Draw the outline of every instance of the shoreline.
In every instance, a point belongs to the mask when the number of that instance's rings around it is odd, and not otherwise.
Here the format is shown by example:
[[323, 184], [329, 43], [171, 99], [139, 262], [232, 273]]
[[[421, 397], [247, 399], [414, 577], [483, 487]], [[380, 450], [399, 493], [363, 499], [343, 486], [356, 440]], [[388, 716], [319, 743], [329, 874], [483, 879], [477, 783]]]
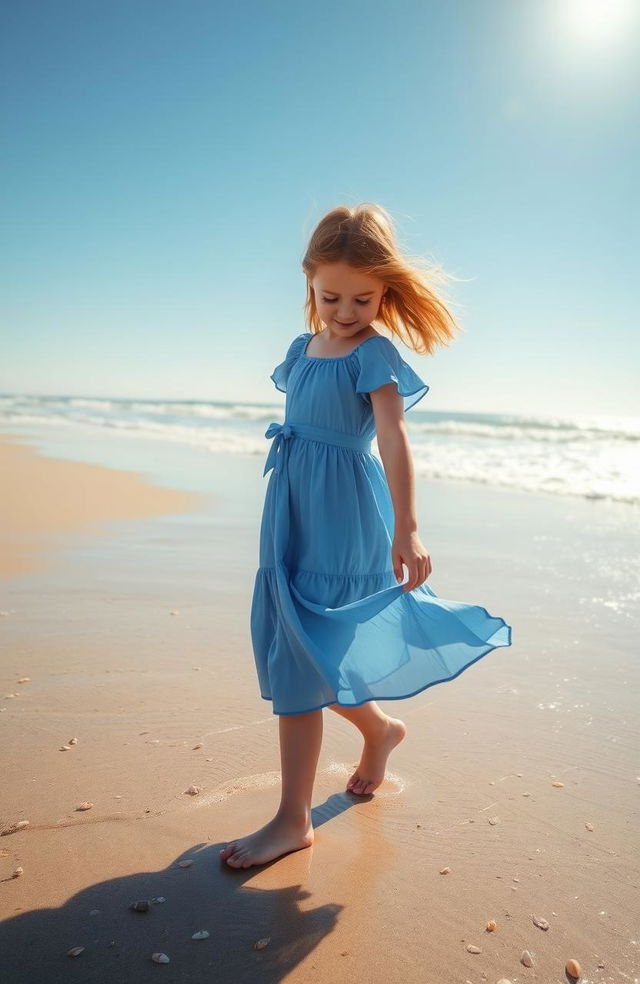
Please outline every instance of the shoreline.
[[90, 536], [116, 535], [108, 525], [117, 521], [139, 519], [196, 509], [204, 503], [204, 496], [152, 484], [139, 473], [96, 464], [44, 457], [15, 435], [0, 433], [0, 473], [8, 477], [0, 485], [0, 579], [43, 569], [50, 562], [49, 553], [56, 546], [55, 538], [61, 534], [82, 534]]

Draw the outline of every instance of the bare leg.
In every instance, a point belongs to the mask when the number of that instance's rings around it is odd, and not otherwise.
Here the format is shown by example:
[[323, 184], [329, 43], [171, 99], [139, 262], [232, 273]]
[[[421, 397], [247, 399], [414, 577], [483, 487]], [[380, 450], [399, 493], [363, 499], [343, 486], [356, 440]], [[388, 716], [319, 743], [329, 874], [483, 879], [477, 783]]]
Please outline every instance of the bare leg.
[[311, 819], [311, 801], [317, 765], [322, 742], [323, 724], [322, 709], [303, 714], [297, 715], [279, 715], [279, 729], [282, 782], [280, 806], [274, 818], [253, 834], [230, 842], [219, 854], [231, 867], [246, 868], [252, 865], [263, 864], [286, 853], [308, 847], [313, 843], [314, 835]]
[[328, 705], [330, 709], [351, 721], [361, 732], [365, 740], [364, 747], [358, 767], [347, 783], [347, 791], [358, 794], [369, 794], [383, 782], [387, 760], [390, 753], [406, 736], [406, 725], [400, 720], [385, 715], [375, 701], [369, 701], [356, 707], [347, 707], [337, 704]]

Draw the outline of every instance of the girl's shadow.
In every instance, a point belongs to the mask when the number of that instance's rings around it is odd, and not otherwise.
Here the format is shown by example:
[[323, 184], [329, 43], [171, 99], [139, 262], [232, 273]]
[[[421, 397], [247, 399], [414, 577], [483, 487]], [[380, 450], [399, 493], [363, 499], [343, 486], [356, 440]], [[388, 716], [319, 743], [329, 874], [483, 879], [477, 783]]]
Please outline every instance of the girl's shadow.
[[[0, 980], [5, 984], [67, 984], [76, 980], [84, 984], [157, 982], [160, 971], [163, 981], [199, 984], [211, 980], [240, 984], [259, 980], [265, 984], [280, 981], [334, 929], [343, 905], [331, 904], [300, 910], [299, 902], [311, 897], [299, 884], [271, 890], [243, 887], [256, 872], [265, 870], [283, 859], [244, 869], [233, 869], [218, 854], [224, 843], [199, 843], [184, 852], [166, 869], [155, 872], [141, 872], [95, 884], [77, 893], [59, 908], [45, 908], [19, 914], [0, 923]], [[359, 797], [346, 793], [334, 794], [312, 812], [314, 829], [369, 796]], [[152, 953], [165, 952], [171, 961], [160, 969], [151, 959]], [[148, 911], [131, 911], [131, 902], [150, 900]], [[209, 930], [209, 938], [194, 941], [191, 935], [201, 930]], [[77, 958], [66, 955], [73, 946], [85, 947]], [[254, 943], [270, 936], [267, 947], [255, 950]], [[314, 846], [294, 853], [311, 859]], [[179, 867], [180, 860], [193, 859], [188, 869]]]

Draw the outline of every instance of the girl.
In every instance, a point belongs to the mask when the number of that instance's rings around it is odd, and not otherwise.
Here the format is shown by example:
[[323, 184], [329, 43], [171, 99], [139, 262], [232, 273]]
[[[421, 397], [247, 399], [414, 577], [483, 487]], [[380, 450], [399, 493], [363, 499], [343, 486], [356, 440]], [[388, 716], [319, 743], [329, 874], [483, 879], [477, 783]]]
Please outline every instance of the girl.
[[[405, 698], [456, 676], [491, 650], [511, 645], [511, 626], [482, 607], [439, 598], [425, 583], [432, 571], [431, 559], [417, 531], [414, 474], [404, 415], [430, 388], [401, 357], [395, 345], [373, 326], [377, 321], [422, 354], [450, 341], [457, 324], [417, 267], [400, 253], [387, 211], [368, 202], [355, 208], [339, 207], [326, 214], [314, 231], [302, 263], [307, 280], [306, 313], [311, 331], [296, 336], [270, 378], [286, 396], [284, 424], [270, 423], [265, 435], [273, 439], [263, 473], [271, 472], [265, 496], [260, 535], [260, 565], [256, 575], [251, 612], [252, 643], [262, 697], [273, 702], [273, 712], [278, 715], [282, 781], [280, 806], [274, 818], [258, 831], [229, 843], [219, 854], [228, 865], [242, 869], [312, 845], [311, 798], [322, 738], [324, 706], [351, 720], [365, 738], [361, 759], [346, 788], [355, 795], [369, 794], [383, 782], [387, 758], [407, 733], [403, 721], [386, 715], [375, 701]], [[375, 434], [384, 468], [369, 449]]]

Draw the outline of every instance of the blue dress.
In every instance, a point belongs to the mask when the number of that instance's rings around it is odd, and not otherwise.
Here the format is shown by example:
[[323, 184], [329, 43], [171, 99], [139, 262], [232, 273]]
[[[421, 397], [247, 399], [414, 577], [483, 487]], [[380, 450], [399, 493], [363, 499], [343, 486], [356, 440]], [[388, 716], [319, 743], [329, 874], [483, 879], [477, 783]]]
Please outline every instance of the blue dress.
[[345, 356], [317, 357], [305, 354], [312, 333], [298, 334], [270, 378], [286, 395], [284, 423], [271, 422], [265, 436], [272, 439], [263, 474], [271, 473], [266, 490], [260, 531], [259, 564], [255, 579], [250, 618], [251, 636], [261, 696], [272, 703], [273, 714], [288, 715], [304, 713], [335, 703], [345, 706], [409, 697], [435, 684], [450, 680], [493, 649], [511, 645], [511, 626], [482, 607], [438, 597], [426, 581], [407, 593], [396, 580], [390, 558], [394, 529], [394, 510], [384, 468], [370, 450], [375, 426], [370, 392], [394, 381], [408, 411], [430, 389], [384, 336], [369, 337]]

